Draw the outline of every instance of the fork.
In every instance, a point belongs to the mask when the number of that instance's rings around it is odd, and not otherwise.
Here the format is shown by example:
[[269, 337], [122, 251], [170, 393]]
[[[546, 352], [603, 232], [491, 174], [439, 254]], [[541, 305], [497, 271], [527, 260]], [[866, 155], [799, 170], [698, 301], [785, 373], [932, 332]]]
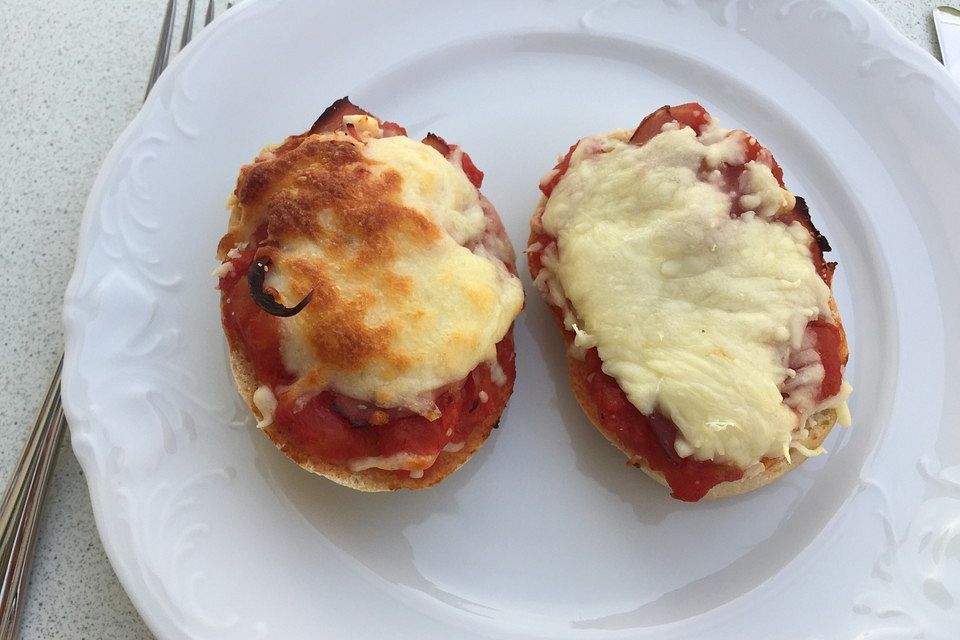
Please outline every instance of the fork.
[[[2, 577], [0, 584], [0, 640], [11, 640], [15, 637], [23, 611], [39, 518], [66, 424], [61, 402], [60, 391], [63, 355], [61, 355], [36, 420], [0, 502], [0, 570]], [[173, 42], [177, 0], [168, 0], [156, 52], [146, 88], [145, 99], [168, 63]], [[179, 47], [184, 48], [192, 38], [196, 0], [188, 0]], [[215, 12], [214, 0], [208, 0], [204, 21], [204, 27], [213, 20]]]

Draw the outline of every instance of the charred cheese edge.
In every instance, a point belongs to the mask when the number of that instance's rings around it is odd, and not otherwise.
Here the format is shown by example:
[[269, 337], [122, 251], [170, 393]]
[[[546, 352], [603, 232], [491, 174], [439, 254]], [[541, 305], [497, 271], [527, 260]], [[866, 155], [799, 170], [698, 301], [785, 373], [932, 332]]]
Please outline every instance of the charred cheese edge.
[[505, 337], [523, 304], [522, 285], [505, 265], [513, 260], [512, 249], [486, 232], [488, 223], [479, 193], [462, 170], [431, 147], [403, 136], [382, 137], [376, 119], [359, 115], [350, 123], [362, 132], [360, 140], [341, 132], [294, 136], [278, 147], [267, 148], [241, 172], [232, 206], [231, 225], [220, 248], [252, 246], [254, 231], [267, 227], [270, 263], [265, 282], [278, 301], [290, 307], [313, 290], [313, 299], [298, 315], [280, 319], [282, 365], [297, 378], [293, 385], [278, 391], [304, 400], [326, 389], [385, 408], [407, 408], [434, 420], [438, 415], [433, 392], [463, 379], [484, 361], [496, 371], [496, 344]]
[[[615, 378], [631, 403], [647, 416], [658, 410], [674, 422], [679, 431], [675, 447], [679, 455], [755, 469], [762, 458], [789, 457], [793, 448], [808, 456], [818, 452], [803, 448], [806, 419], [822, 409], [836, 408], [842, 424], [850, 422], [845, 402], [851, 388], [845, 381], [838, 395], [821, 403], [814, 402], [825, 372], [805, 325], [814, 318], [833, 323], [830, 289], [819, 276], [811, 258], [809, 232], [799, 223], [785, 224], [769, 219], [794, 205], [794, 196], [780, 185], [766, 164], [747, 162], [738, 194], [725, 193], [715, 182], [698, 178], [700, 166], [719, 167], [722, 162], [743, 164], [746, 159], [742, 139], [713, 124], [699, 133], [671, 122], [641, 147], [628, 143], [631, 132], [621, 131], [582, 140], [571, 158], [570, 167], [546, 200], [541, 228], [558, 241], [541, 255], [543, 268], [535, 283], [550, 302], [562, 309], [566, 327], [574, 333], [577, 352], [596, 346], [605, 373]], [[739, 196], [746, 213], [734, 219], [730, 215], [732, 198]], [[789, 354], [799, 352], [804, 356], [799, 371], [788, 368]], [[783, 387], [790, 386], [789, 406], [780, 394]]]

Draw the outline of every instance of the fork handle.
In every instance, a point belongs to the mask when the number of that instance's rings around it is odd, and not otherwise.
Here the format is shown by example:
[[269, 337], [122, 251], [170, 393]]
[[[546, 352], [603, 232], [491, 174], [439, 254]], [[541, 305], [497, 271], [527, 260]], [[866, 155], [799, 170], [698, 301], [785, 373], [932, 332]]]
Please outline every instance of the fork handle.
[[0, 640], [14, 640], [21, 617], [30, 570], [39, 517], [66, 423], [60, 399], [60, 384], [63, 361], [62, 356], [25, 447], [0, 503], [0, 570], [2, 574], [0, 585]]

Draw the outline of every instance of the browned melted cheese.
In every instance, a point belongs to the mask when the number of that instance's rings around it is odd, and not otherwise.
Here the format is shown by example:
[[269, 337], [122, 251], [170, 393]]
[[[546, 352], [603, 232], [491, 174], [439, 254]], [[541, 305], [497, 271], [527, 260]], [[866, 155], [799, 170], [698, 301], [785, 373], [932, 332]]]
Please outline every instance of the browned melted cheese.
[[294, 392], [307, 394], [328, 388], [385, 407], [406, 407], [429, 415], [433, 390], [461, 379], [483, 361], [494, 361], [496, 343], [503, 338], [522, 305], [522, 287], [500, 260], [479, 248], [487, 225], [476, 189], [461, 171], [431, 148], [402, 136], [364, 141], [338, 133], [291, 137], [278, 148], [264, 150], [253, 164], [243, 167], [237, 184], [229, 229], [217, 253], [222, 261], [233, 247], [259, 246], [258, 255], [271, 258], [266, 283], [280, 302], [291, 307], [313, 290], [313, 300], [296, 316], [282, 319], [281, 348], [284, 366], [298, 378]]

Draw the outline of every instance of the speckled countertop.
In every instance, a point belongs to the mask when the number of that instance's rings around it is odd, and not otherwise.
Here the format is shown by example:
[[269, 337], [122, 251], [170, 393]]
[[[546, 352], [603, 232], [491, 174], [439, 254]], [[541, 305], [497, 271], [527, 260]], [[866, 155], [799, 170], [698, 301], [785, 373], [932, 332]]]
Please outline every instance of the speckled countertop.
[[[139, 108], [164, 8], [165, 0], [102, 0], [92, 3], [69, 0], [0, 0], [0, 169], [0, 251], [4, 264], [0, 277], [4, 293], [0, 300], [0, 427], [0, 474], [5, 479], [13, 468], [62, 348], [61, 312], [63, 291], [72, 269], [81, 213], [94, 176], [111, 145]], [[97, 534], [85, 480], [67, 440], [63, 444], [41, 524], [28, 601], [22, 627], [22, 638], [148, 639], [152, 637], [117, 581]], [[943, 0], [873, 0], [874, 4], [912, 41], [937, 56], [930, 10]]]

